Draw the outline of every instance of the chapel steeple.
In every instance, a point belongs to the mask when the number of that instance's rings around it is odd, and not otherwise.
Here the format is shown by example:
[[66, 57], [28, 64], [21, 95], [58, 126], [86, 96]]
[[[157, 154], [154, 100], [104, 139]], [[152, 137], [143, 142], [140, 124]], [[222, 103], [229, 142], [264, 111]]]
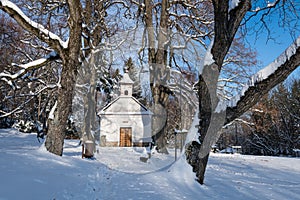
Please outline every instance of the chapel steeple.
[[132, 95], [133, 85], [134, 83], [129, 76], [127, 72], [127, 70], [125, 70], [123, 77], [120, 81], [119, 84], [120, 82], [120, 96], [126, 96], [131, 97]]

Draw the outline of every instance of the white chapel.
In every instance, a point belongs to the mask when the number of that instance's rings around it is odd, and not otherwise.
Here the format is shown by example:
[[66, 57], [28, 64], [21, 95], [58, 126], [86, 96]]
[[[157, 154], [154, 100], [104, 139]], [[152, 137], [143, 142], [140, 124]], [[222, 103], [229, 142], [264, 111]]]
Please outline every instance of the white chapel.
[[134, 82], [130, 79], [129, 74], [125, 72], [123, 77], [120, 81], [120, 96], [118, 97], [102, 109], [98, 114], [100, 118], [100, 146], [117, 146], [122, 147], [143, 146], [147, 146], [152, 142], [151, 135], [151, 122], [152, 112], [149, 110], [136, 99], [132, 95], [133, 86]]

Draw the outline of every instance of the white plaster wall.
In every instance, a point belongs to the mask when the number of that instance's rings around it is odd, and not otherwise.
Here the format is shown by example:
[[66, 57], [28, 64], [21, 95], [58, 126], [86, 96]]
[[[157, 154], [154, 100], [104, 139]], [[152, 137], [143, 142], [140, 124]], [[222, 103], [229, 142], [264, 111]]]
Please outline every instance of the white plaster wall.
[[[121, 94], [119, 95], [123, 95], [127, 96], [131, 97], [132, 95], [132, 84], [124, 84], [122, 85], [121, 86], [121, 90], [120, 88]], [[125, 91], [128, 91], [128, 93], [129, 94], [125, 95]]]
[[148, 115], [104, 115], [106, 116], [102, 116], [101, 120], [100, 129], [100, 136], [106, 135], [106, 141], [109, 142], [119, 142], [120, 130], [121, 127], [131, 127], [132, 129], [132, 142], [151, 142], [151, 117]]
[[119, 141], [119, 136], [115, 133], [119, 132], [119, 127], [114, 118], [109, 116], [104, 116], [101, 118], [100, 129], [100, 137], [102, 136], [106, 136], [106, 141], [111, 142]]

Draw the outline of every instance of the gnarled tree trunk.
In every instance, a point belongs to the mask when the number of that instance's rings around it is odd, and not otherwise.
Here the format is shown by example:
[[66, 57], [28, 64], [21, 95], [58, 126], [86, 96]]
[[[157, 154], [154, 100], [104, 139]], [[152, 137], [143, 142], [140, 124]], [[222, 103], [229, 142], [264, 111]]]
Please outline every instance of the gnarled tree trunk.
[[49, 121], [49, 125], [45, 145], [47, 150], [50, 152], [61, 156], [63, 152], [63, 146], [64, 142], [65, 132], [67, 121], [72, 109], [72, 100], [74, 95], [76, 79], [77, 75], [77, 69], [81, 64], [79, 61], [80, 50], [81, 46], [82, 22], [82, 14], [81, 16], [82, 9], [81, 4], [79, 0], [71, 0], [67, 2], [68, 4], [70, 15], [69, 19], [70, 31], [69, 41], [68, 48], [61, 50], [60, 56], [63, 62], [61, 77], [61, 81], [60, 86], [58, 92], [57, 107], [54, 113], [54, 119]]
[[73, 97], [76, 78], [77, 71], [77, 67], [79, 64], [77, 56], [74, 61], [70, 63], [71, 59], [64, 65], [61, 76], [62, 78], [61, 82], [61, 86], [58, 90], [58, 95], [56, 112], [55, 110], [54, 114], [54, 118], [48, 121], [48, 129], [47, 136], [45, 144], [47, 150], [50, 152], [61, 156], [63, 152], [63, 147], [65, 134], [66, 124], [69, 116], [71, 112], [72, 102]]
[[249, 0], [239, 2], [237, 6], [231, 10], [229, 10], [229, 0], [213, 0], [215, 27], [214, 25], [215, 36], [212, 45], [207, 51], [207, 58], [204, 63], [202, 74], [199, 77], [198, 85], [199, 105], [199, 133], [200, 131], [199, 143], [193, 142], [187, 145], [186, 150], [187, 148], [186, 154], [188, 163], [193, 167], [193, 171], [196, 172], [197, 180], [200, 184], [204, 184], [204, 177], [207, 164], [211, 147], [218, 139], [221, 129], [225, 122], [226, 115], [225, 111], [216, 112], [217, 106], [220, 100], [217, 96], [217, 88], [218, 80], [224, 59], [227, 54], [241, 21], [247, 12], [251, 7], [251, 1]]
[[152, 122], [153, 130], [153, 138], [157, 147], [159, 152], [164, 153], [168, 153], [166, 146], [167, 142], [165, 132], [167, 113], [166, 106], [169, 100], [169, 96], [171, 92], [167, 87], [166, 80], [168, 80], [167, 71], [167, 60], [169, 44], [168, 39], [168, 16], [169, 18], [168, 12], [169, 4], [168, 0], [162, 0], [161, 4], [161, 8], [160, 21], [158, 27], [153, 27], [153, 12], [154, 6], [151, 1], [145, 0], [145, 21], [147, 30], [148, 44], [148, 61], [150, 68], [150, 85], [152, 93], [153, 100], [152, 111], [154, 114]]

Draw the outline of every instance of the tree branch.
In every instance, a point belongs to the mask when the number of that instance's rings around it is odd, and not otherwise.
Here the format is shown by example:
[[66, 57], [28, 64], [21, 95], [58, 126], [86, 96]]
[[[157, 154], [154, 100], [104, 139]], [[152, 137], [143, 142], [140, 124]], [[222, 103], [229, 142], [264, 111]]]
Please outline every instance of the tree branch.
[[60, 83], [56, 83], [58, 84], [53, 84], [44, 86], [43, 88], [37, 91], [37, 92], [30, 95], [27, 95], [31, 97], [22, 103], [23, 104], [18, 105], [18, 107], [9, 112], [6, 112], [2, 110], [0, 110], [0, 119], [3, 118], [7, 117], [11, 115], [22, 111], [22, 110], [25, 106], [28, 103], [32, 100], [39, 94], [46, 90], [50, 89], [54, 89], [57, 88]]
[[245, 87], [243, 91], [241, 96], [238, 96], [233, 99], [230, 104], [226, 109], [226, 120], [225, 125], [241, 115], [255, 105], [261, 97], [278, 84], [286, 79], [300, 64], [300, 36], [298, 39], [282, 54], [273, 62], [253, 76], [250, 82], [247, 87]]
[[223, 61], [230, 47], [237, 30], [238, 30], [241, 21], [244, 17], [245, 13], [251, 8], [251, 0], [240, 1], [236, 7], [231, 10], [229, 10], [228, 0], [213, 0], [215, 20], [215, 24], [214, 28], [215, 32], [215, 37], [213, 46], [211, 52], [215, 61], [218, 66], [220, 72], [222, 65]]
[[26, 16], [15, 4], [7, 0], [0, 0], [0, 9], [7, 13], [14, 19], [19, 23], [19, 25], [23, 27], [24, 29], [33, 34], [37, 37], [42, 41], [46, 43], [52, 48], [60, 54], [62, 53], [63, 49], [67, 48], [68, 46], [68, 42], [66, 42], [62, 41], [60, 37], [48, 30], [42, 25], [33, 21]]
[[14, 80], [22, 76], [28, 72], [29, 70], [36, 69], [47, 64], [48, 63], [54, 60], [59, 59], [59, 55], [55, 52], [53, 52], [49, 54], [44, 58], [43, 58], [30, 62], [26, 64], [16, 65], [18, 64], [13, 64], [13, 65], [21, 68], [21, 70], [20, 70], [14, 74], [9, 74], [4, 72], [0, 73], [0, 80], [6, 81], [7, 83], [11, 85], [11, 80]]

